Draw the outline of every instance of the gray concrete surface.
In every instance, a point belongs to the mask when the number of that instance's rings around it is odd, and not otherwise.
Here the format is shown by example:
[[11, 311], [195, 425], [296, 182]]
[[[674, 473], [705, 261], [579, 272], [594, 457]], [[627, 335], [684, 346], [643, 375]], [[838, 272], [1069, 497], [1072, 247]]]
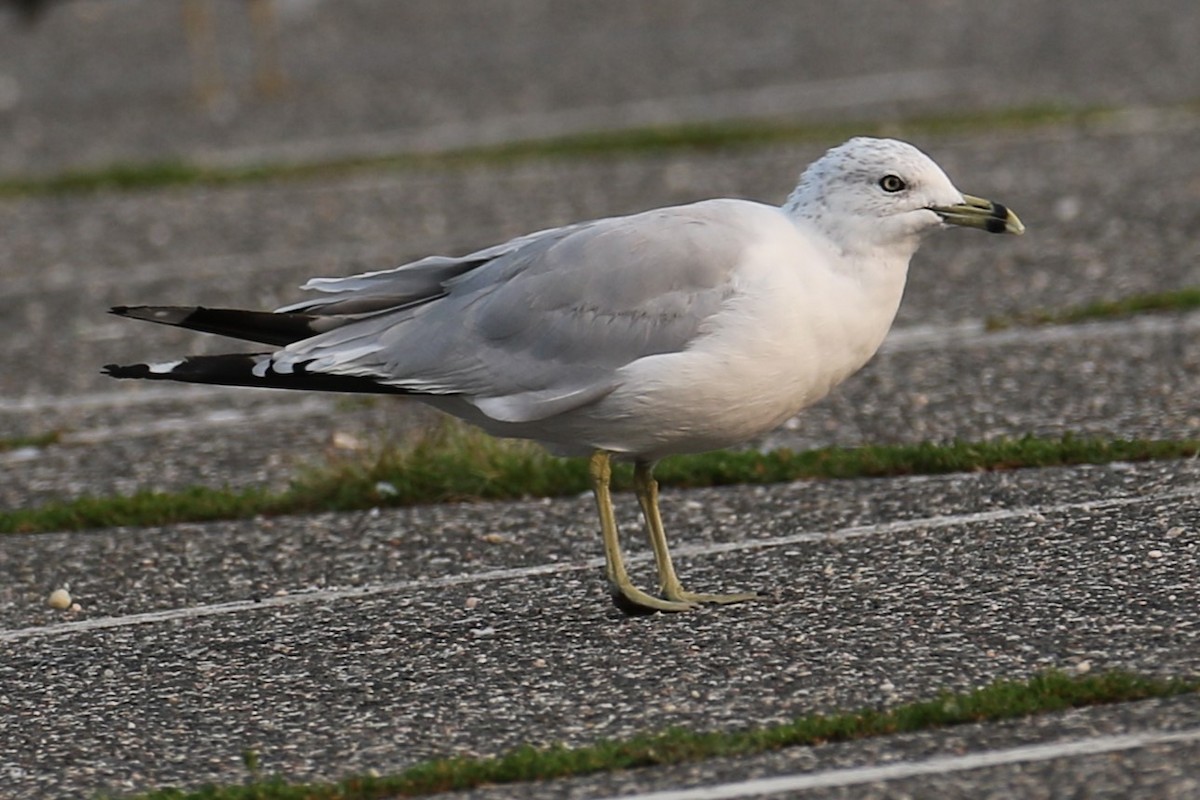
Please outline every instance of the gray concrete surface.
[[[425, 252], [460, 252], [549, 224], [644, 208], [718, 193], [778, 200], [798, 167], [821, 151], [809, 145], [730, 154], [644, 156], [628, 160], [534, 163], [517, 166], [181, 192], [176, 190], [115, 196], [47, 198], [0, 202], [15, 232], [0, 242], [0, 331], [6, 342], [0, 436], [12, 438], [62, 431], [65, 446], [0, 455], [0, 503], [136, 488], [287, 482], [290, 466], [324, 459], [336, 431], [367, 444], [402, 429], [413, 405], [310, 396], [116, 383], [99, 375], [98, 365], [241, 347], [239, 343], [107, 317], [101, 310], [114, 303], [151, 302], [272, 307], [299, 297], [295, 287], [309, 276], [387, 267]], [[970, 336], [963, 329], [990, 314], [1066, 305], [1200, 284], [1200, 252], [1186, 232], [1200, 223], [1195, 185], [1170, 174], [1184, 167], [1200, 175], [1199, 118], [1132, 132], [1120, 127], [1064, 135], [1060, 130], [927, 141], [925, 145], [965, 187], [1005, 200], [1031, 222], [1022, 239], [998, 239], [959, 230], [932, 237], [916, 257], [895, 334], [879, 358], [834, 396], [767, 439], [766, 445], [794, 447], [1071, 432], [1127, 436], [1194, 436], [1200, 424], [1196, 319], [1180, 316]], [[195, 429], [228, 433], [196, 442]], [[1071, 212], [1087, 197], [1088, 213]]]
[[[1123, 667], [1169, 677], [1200, 674], [1196, 598], [1200, 596], [1200, 465], [1182, 462], [665, 492], [663, 510], [685, 580], [694, 586], [761, 589], [763, 602], [679, 616], [623, 619], [606, 599], [589, 497], [0, 538], [0, 798], [44, 798], [246, 779], [242, 752], [259, 751], [264, 770], [303, 780], [401, 768], [423, 758], [556, 742], [579, 744], [674, 724], [725, 730], [823, 711], [899, 703], [1052, 667], [1081, 672]], [[908, 3], [905, 15], [883, 5], [654, 3], [387, 3], [382, 0], [279, 0], [288, 88], [279, 98], [253, 97], [245, 27], [234, 4], [219, 4], [229, 94], [208, 109], [194, 105], [175, 1], [84, 0], [59, 6], [31, 31], [0, 14], [0, 175], [179, 155], [223, 162], [422, 149], [635, 124], [753, 117], [874, 120], [1053, 104], [1130, 109], [1100, 124], [917, 137], [965, 190], [1008, 202], [1030, 226], [1022, 240], [950, 232], [931, 241], [917, 256], [896, 331], [879, 358], [835, 395], [755, 446], [811, 446], [1056, 433], [1193, 438], [1200, 427], [1198, 315], [1180, 314], [984, 334], [984, 316], [1200, 284], [1200, 118], [1192, 109], [1200, 66], [1200, 14], [1192, 3]], [[97, 374], [100, 363], [220, 349], [220, 339], [122, 322], [101, 313], [112, 302], [279, 305], [309, 276], [386, 267], [431, 252], [459, 252], [543, 226], [716, 195], [782, 199], [799, 169], [833, 141], [721, 151], [535, 161], [237, 186], [0, 200], [0, 440], [59, 431], [60, 444], [0, 452], [0, 508], [17, 508], [57, 498], [194, 485], [284, 485], [296, 470], [428, 423], [412, 403], [115, 383]], [[603, 797], [802, 774], [836, 782], [774, 793], [777, 797], [1007, 796], [1188, 797], [1197, 794], [1196, 739], [1153, 740], [1200, 728], [1195, 698], [1181, 698], [519, 788], [530, 797]], [[620, 497], [619, 520], [650, 579], [632, 498]], [[1068, 746], [1132, 733], [1146, 743], [1087, 755]], [[1002, 759], [990, 767], [924, 769], [932, 759], [975, 754]], [[63, 613], [44, 605], [48, 592], [67, 584], [81, 608]], [[1060, 748], [1039, 759], [1002, 760], [1024, 744]], [[917, 771], [885, 780], [863, 771], [883, 764]], [[511, 797], [509, 787], [470, 796]]]
[[1136, 3], [1129, 0], [1023, 0], [987, 5], [925, 0], [896, 7], [863, 0], [847, 3], [760, 1], [733, 11], [719, 0], [602, 0], [585, 4], [523, 0], [461, 5], [422, 0], [397, 5], [387, 0], [277, 0], [286, 90], [275, 98], [255, 97], [251, 80], [253, 53], [247, 20], [236, 3], [216, 1], [226, 93], [211, 109], [196, 104], [178, 0], [79, 0], [51, 10], [37, 27], [23, 29], [10, 14], [0, 18], [0, 126], [0, 174], [42, 172], [62, 167], [198, 153], [216, 160], [284, 153], [302, 156], [404, 148], [425, 149], [634, 123], [721, 118], [734, 114], [803, 119], [858, 118], [876, 120], [903, 113], [1052, 104], [1129, 106], [1193, 101], [1200, 72], [1200, 10], [1185, 2]]
[[[639, 797], [658, 792], [680, 792], [673, 800], [685, 800], [687, 791], [716, 786], [729, 792], [726, 797], [882, 798], [935, 796], [957, 798], [1056, 798], [1073, 796], [1083, 784], [1088, 786], [1088, 797], [1117, 798], [1131, 797], [1184, 798], [1194, 796], [1198, 784], [1183, 765], [1195, 756], [1195, 744], [1189, 741], [1143, 748], [1134, 755], [1138, 769], [1129, 769], [1129, 760], [1104, 753], [1088, 758], [1050, 758], [1055, 748], [1083, 747], [1108, 737], [1195, 734], [1197, 703], [1193, 697], [1132, 703], [1115, 708], [1093, 708], [998, 724], [978, 725], [812, 748], [792, 748], [751, 759], [720, 759], [673, 769], [643, 770], [537, 784], [522, 795], [532, 800], [559, 798]], [[753, 781], [790, 779], [797, 784], [818, 784], [807, 788], [752, 794]], [[965, 761], [989, 756], [1022, 759], [993, 767], [957, 770]], [[915, 779], [879, 779], [876, 770], [906, 770], [941, 770]], [[452, 795], [480, 800], [512, 796], [502, 787]], [[746, 793], [734, 793], [743, 785]], [[1039, 748], [1049, 752], [1027, 752]]]
[[[58, 789], [240, 779], [242, 749], [259, 749], [265, 769], [312, 778], [370, 769], [391, 770], [440, 753], [498, 753], [521, 743], [580, 743], [673, 724], [726, 729], [816, 711], [900, 702], [1049, 667], [1126, 668], [1162, 675], [1195, 674], [1200, 647], [1193, 612], [1200, 581], [1198, 558], [1195, 463], [913, 479], [674, 493], [664, 523], [678, 533], [681, 573], [696, 586], [754, 587], [767, 592], [762, 603], [671, 617], [625, 620], [605, 600], [587, 500], [414, 509], [344, 520], [321, 518], [80, 536], [11, 537], [3, 543], [8, 572], [21, 580], [8, 605], [17, 618], [5, 633], [3, 735], [18, 746], [5, 766]], [[51, 572], [70, 581], [96, 627], [64, 625], [36, 603]], [[633, 523], [631, 503], [624, 503], [621, 522]], [[191, 609], [162, 619], [150, 611]]]

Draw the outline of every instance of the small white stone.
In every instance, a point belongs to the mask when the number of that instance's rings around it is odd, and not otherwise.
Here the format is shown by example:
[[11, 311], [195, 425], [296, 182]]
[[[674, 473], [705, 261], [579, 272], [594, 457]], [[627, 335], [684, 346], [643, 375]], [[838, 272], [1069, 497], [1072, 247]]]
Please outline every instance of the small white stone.
[[1148, 552], [1148, 557], [1152, 559], [1158, 559], [1163, 558], [1164, 554], [1162, 550], [1155, 549]]
[[35, 459], [41, 456], [43, 449], [35, 446], [24, 446], [7, 451], [5, 455], [5, 461], [10, 462], [27, 461]]
[[1078, 663], [1075, 667], [1075, 672], [1078, 674], [1085, 674], [1091, 671], [1091, 666], [1090, 661], [1084, 660]]
[[367, 448], [367, 444], [362, 440], [356, 436], [350, 433], [342, 431], [335, 431], [331, 437], [331, 444], [336, 449], [364, 452]]
[[1070, 222], [1076, 219], [1082, 211], [1082, 204], [1079, 198], [1074, 196], [1065, 196], [1058, 198], [1054, 205], [1054, 213], [1060, 222]]
[[50, 607], [61, 610], [66, 610], [71, 607], [72, 601], [70, 593], [66, 589], [60, 588], [53, 591], [47, 599], [47, 603]]

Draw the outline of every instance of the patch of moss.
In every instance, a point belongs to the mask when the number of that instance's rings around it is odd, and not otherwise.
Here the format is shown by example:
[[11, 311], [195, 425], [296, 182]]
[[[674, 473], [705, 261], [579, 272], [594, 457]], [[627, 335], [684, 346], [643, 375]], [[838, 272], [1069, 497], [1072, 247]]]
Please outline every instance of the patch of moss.
[[380, 798], [417, 797], [494, 785], [509, 785], [645, 767], [689, 763], [723, 757], [742, 757], [798, 746], [810, 746], [976, 723], [1013, 719], [1083, 707], [1173, 696], [1200, 691], [1200, 682], [1148, 678], [1121, 672], [1075, 677], [1052, 670], [1026, 680], [1001, 680], [969, 693], [944, 693], [932, 700], [901, 705], [887, 710], [867, 709], [839, 714], [813, 714], [783, 724], [725, 732], [697, 732], [676, 728], [619, 741], [603, 741], [581, 748], [524, 746], [495, 758], [449, 758], [423, 762], [395, 775], [352, 777], [332, 784], [292, 784], [279, 777], [237, 786], [211, 786], [190, 792], [167, 788], [140, 795], [129, 800], [375, 800]]
[[[195, 487], [175, 492], [141, 492], [128, 496], [86, 497], [32, 508], [0, 512], [0, 533], [75, 530], [124, 526], [147, 526], [276, 515], [351, 510], [473, 500], [573, 495], [589, 490], [585, 459], [557, 459], [532, 443], [495, 439], [465, 425], [449, 422], [408, 445], [388, 447], [368, 457], [341, 458], [301, 473], [286, 492], [274, 493], [255, 488], [237, 490]], [[666, 459], [655, 472], [662, 485], [681, 487], [775, 483], [809, 478], [840, 479], [1170, 459], [1200, 454], [1200, 440], [1107, 440], [1069, 436], [1056, 439], [1028, 436], [982, 442], [929, 443], [820, 449], [801, 452], [721, 451]], [[631, 469], [625, 465], [614, 472], [615, 489], [631, 488]]]
[[52, 431], [42, 434], [4, 439], [0, 439], [0, 452], [6, 452], [27, 447], [43, 448], [59, 443], [62, 437], [62, 431]]
[[1055, 310], [1051, 309], [1037, 309], [1027, 312], [989, 317], [985, 322], [986, 329], [990, 331], [1001, 330], [1015, 326], [1059, 325], [1117, 318], [1147, 313], [1184, 312], [1200, 308], [1200, 287], [1188, 287], [1180, 289], [1156, 293], [1137, 294], [1118, 299], [1098, 301], [1078, 306]]
[[899, 121], [826, 123], [758, 120], [669, 125], [568, 135], [429, 153], [402, 153], [384, 156], [331, 158], [307, 162], [269, 162], [248, 166], [205, 166], [179, 160], [139, 163], [120, 163], [101, 168], [70, 171], [55, 175], [0, 180], [0, 197], [108, 191], [133, 191], [202, 185], [219, 186], [274, 180], [294, 180], [359, 172], [500, 163], [542, 158], [589, 158], [675, 150], [710, 150], [802, 141], [835, 142], [852, 135], [940, 135], [1094, 122], [1114, 112], [1100, 108], [1073, 109], [1054, 106], [1036, 106], [1012, 109], [917, 117]]

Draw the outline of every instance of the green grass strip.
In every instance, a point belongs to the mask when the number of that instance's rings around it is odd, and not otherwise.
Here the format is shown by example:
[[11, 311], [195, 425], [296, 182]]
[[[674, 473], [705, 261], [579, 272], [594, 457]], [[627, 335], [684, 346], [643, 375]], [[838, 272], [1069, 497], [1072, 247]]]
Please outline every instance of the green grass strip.
[[[255, 488], [238, 490], [197, 487], [177, 492], [142, 492], [129, 496], [84, 497], [33, 508], [0, 512], [0, 533], [24, 533], [132, 526], [146, 526], [328, 511], [342, 511], [460, 501], [572, 495], [589, 490], [585, 459], [557, 459], [531, 443], [496, 439], [461, 424], [446, 424], [407, 447], [390, 447], [370, 458], [344, 459], [301, 473], [286, 491], [275, 493]], [[722, 451], [666, 459], [655, 472], [662, 484], [683, 487], [773, 483], [812, 478], [832, 479], [894, 476], [1171, 459], [1192, 457], [1200, 453], [1200, 440], [1106, 440], [1069, 436], [1058, 438], [1025, 437], [978, 442], [929, 443], [817, 449], [808, 451]], [[631, 488], [630, 467], [618, 467], [613, 481], [616, 489]]]
[[1138, 294], [1115, 300], [1099, 301], [1059, 310], [1040, 309], [1009, 315], [1000, 315], [987, 318], [985, 326], [990, 332], [1016, 326], [1058, 325], [1109, 319], [1155, 312], [1182, 312], [1200, 308], [1200, 287], [1188, 287], [1181, 289], [1156, 293]]
[[833, 143], [851, 135], [940, 135], [1067, 124], [1084, 124], [1108, 117], [1114, 112], [1099, 108], [1072, 109], [1055, 106], [1035, 106], [1005, 110], [912, 118], [904, 121], [823, 123], [754, 120], [661, 126], [570, 135], [428, 153], [405, 153], [385, 156], [332, 158], [308, 162], [269, 162], [248, 166], [205, 166], [184, 161], [128, 163], [45, 176], [0, 180], [0, 197], [107, 191], [132, 191], [194, 185], [220, 186], [271, 180], [290, 180], [329, 176], [368, 170], [392, 170], [517, 162], [537, 158], [570, 158], [614, 156], [673, 150], [708, 150], [802, 141], [826, 141]]
[[59, 443], [62, 437], [62, 431], [51, 431], [43, 434], [4, 439], [0, 439], [0, 452], [6, 452], [27, 447], [40, 448], [47, 447]]
[[[974, 723], [1008, 720], [1090, 706], [1175, 696], [1200, 691], [1200, 682], [1146, 678], [1122, 672], [1074, 677], [1052, 670], [1023, 681], [999, 680], [981, 689], [964, 693], [944, 693], [935, 699], [898, 706], [888, 710], [867, 709], [849, 713], [805, 716], [785, 724], [728, 732], [694, 732], [678, 728], [621, 741], [604, 741], [578, 748], [524, 746], [495, 758], [446, 758], [421, 763], [392, 776], [354, 777], [330, 784], [290, 784], [278, 777], [236, 786], [211, 786], [190, 792], [165, 788], [129, 800], [369, 800], [377, 798], [416, 797], [480, 787], [557, 779], [643, 767], [684, 764], [720, 757], [744, 757], [791, 747], [820, 745]], [[257, 764], [257, 754], [246, 763]]]

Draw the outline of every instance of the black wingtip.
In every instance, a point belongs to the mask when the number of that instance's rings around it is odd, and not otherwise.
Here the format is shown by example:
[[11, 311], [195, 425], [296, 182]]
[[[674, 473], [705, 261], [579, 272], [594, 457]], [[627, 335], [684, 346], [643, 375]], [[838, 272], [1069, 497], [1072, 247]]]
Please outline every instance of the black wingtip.
[[109, 364], [102, 367], [101, 373], [110, 377], [121, 379], [140, 379], [148, 377], [149, 373], [149, 366], [145, 364], [125, 365]]
[[320, 318], [310, 314], [244, 310], [239, 309], [210, 308], [202, 306], [118, 305], [110, 308], [109, 313], [126, 318], [185, 328], [269, 345], [284, 346], [338, 326], [342, 321]]
[[119, 379], [141, 379], [230, 386], [357, 393], [394, 394], [410, 394], [409, 390], [380, 383], [369, 377], [314, 373], [308, 373], [301, 364], [294, 372], [276, 373], [271, 369], [261, 370], [270, 353], [245, 353], [205, 356], [189, 356], [177, 361], [152, 364], [141, 363], [128, 365], [107, 364], [102, 369], [102, 374]]

